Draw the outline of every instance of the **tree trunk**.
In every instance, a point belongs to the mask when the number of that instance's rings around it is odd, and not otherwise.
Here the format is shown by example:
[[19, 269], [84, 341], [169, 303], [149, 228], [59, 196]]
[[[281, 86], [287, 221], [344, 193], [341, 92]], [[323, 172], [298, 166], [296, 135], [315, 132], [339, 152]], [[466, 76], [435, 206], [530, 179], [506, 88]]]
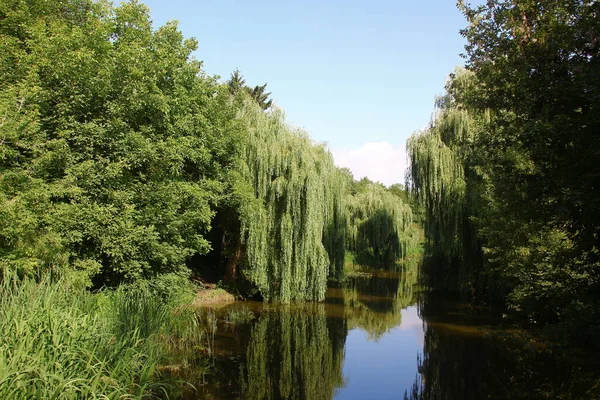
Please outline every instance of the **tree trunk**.
[[225, 268], [225, 281], [230, 282], [235, 282], [237, 275], [237, 267], [241, 258], [243, 253], [243, 249], [241, 241], [238, 238], [233, 245], [233, 248], [227, 261]]

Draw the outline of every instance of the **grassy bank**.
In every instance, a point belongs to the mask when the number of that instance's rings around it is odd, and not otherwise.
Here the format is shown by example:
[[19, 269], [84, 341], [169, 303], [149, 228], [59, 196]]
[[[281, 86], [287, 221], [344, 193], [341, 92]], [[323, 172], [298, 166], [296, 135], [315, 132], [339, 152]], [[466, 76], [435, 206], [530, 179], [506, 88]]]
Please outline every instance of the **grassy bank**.
[[206, 339], [200, 318], [196, 313], [184, 307], [187, 290], [180, 290], [178, 295], [165, 295], [160, 288], [169, 282], [146, 282], [133, 286], [92, 294], [83, 287], [63, 279], [55, 283], [46, 277], [37, 282], [30, 279], [20, 280], [5, 273], [0, 284], [0, 399], [59, 398], [63, 399], [84, 398], [137, 399], [159, 397], [163, 398], [177, 386], [163, 371], [168, 355], [170, 364], [176, 359], [179, 366], [187, 362], [173, 355], [189, 353], [187, 347], [206, 344]]

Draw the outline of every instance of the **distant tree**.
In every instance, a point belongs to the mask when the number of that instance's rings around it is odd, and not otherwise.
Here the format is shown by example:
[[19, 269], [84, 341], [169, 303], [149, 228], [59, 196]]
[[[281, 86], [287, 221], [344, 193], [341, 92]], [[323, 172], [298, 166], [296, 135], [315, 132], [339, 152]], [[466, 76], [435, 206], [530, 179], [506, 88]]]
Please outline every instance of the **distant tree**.
[[346, 197], [348, 227], [347, 244], [347, 250], [353, 253], [358, 264], [381, 268], [393, 268], [397, 260], [405, 256], [409, 248], [413, 246], [413, 242], [417, 237], [412, 222], [413, 215], [409, 205], [379, 183], [373, 183], [365, 177], [356, 183], [356, 194]]
[[231, 94], [235, 95], [246, 88], [245, 84], [247, 84], [245, 80], [238, 69], [236, 69], [231, 75], [229, 80], [227, 81], [227, 85]]
[[230, 75], [230, 79], [226, 83], [229, 90], [232, 95], [236, 95], [242, 91], [244, 91], [250, 95], [257, 103], [263, 111], [272, 107], [272, 99], [268, 99], [272, 92], [265, 92], [267, 84], [262, 85], [258, 85], [253, 88], [247, 86], [244, 78], [238, 68]]
[[408, 195], [404, 185], [402, 184], [397, 183], [392, 185], [388, 188], [389, 192], [399, 197], [408, 202]]
[[253, 88], [250, 93], [253, 99], [254, 98], [262, 110], [268, 110], [272, 105], [272, 99], [268, 99], [271, 94], [271, 92], [264, 93], [266, 88], [267, 84], [266, 82], [264, 85], [260, 86], [258, 85]]

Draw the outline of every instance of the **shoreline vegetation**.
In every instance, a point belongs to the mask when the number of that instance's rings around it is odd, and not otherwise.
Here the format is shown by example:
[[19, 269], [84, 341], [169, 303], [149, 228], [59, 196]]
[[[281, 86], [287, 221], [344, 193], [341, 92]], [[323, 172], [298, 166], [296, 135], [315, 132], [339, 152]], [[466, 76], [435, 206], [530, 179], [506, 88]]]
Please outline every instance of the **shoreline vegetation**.
[[471, 7], [460, 1], [459, 5], [469, 24], [461, 32], [467, 41], [465, 67], [456, 69], [447, 81], [446, 92], [436, 100], [436, 109], [429, 127], [415, 134], [406, 142], [410, 161], [409, 174], [412, 192], [422, 206], [427, 261], [423, 270], [427, 285], [441, 292], [458, 294], [464, 298], [503, 304], [528, 327], [540, 327], [563, 342], [590, 349], [600, 349], [600, 303], [600, 170], [597, 161], [600, 156], [599, 79], [600, 46], [591, 37], [600, 33], [599, 4], [582, 1], [561, 2], [543, 1], [490, 1], [485, 6]]
[[165, 301], [145, 283], [130, 288], [92, 293], [78, 283], [64, 279], [53, 282], [47, 276], [38, 281], [28, 278], [19, 278], [5, 270], [2, 276], [0, 306], [0, 333], [3, 339], [0, 346], [0, 397], [13, 399], [50, 398], [145, 398], [164, 395], [176, 388], [176, 382], [166, 379], [161, 369], [169, 355], [169, 363], [173, 362], [177, 353], [182, 353], [183, 347], [198, 345], [201, 327], [193, 310], [181, 307], [183, 299], [171, 298]]
[[[328, 287], [360, 275], [363, 266], [386, 271], [408, 271], [412, 283], [418, 274], [427, 289], [506, 306], [517, 322], [586, 348], [599, 348], [600, 308], [600, 244], [598, 80], [600, 9], [585, 2], [491, 2], [474, 10], [458, 2], [470, 25], [462, 33], [468, 39], [466, 69], [457, 69], [436, 104], [436, 114], [428, 128], [409, 139], [410, 170], [407, 184], [383, 185], [364, 178], [356, 182], [348, 169], [336, 167], [327, 145], [313, 142], [308, 133], [289, 125], [263, 85], [249, 86], [237, 69], [226, 82], [206, 73], [193, 55], [198, 41], [184, 37], [174, 21], [154, 29], [147, 6], [137, 2], [15, 0], [0, 2], [0, 384], [0, 398], [159, 398], [179, 396], [187, 383], [175, 377], [192, 368], [200, 383], [209, 369], [219, 317], [211, 308], [240, 299], [282, 303], [323, 301]], [[253, 320], [252, 310], [236, 309], [223, 320], [230, 324]], [[324, 314], [315, 329], [327, 325]]]

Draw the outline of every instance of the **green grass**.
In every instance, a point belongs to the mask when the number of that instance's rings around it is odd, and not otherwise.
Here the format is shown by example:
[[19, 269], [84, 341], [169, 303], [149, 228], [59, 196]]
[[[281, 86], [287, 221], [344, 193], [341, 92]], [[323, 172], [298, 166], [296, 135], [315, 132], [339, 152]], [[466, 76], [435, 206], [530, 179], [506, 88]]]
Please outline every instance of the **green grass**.
[[0, 399], [79, 399], [83, 398], [120, 399], [165, 398], [174, 384], [161, 370], [161, 363], [176, 352], [186, 353], [190, 346], [207, 340], [195, 314], [188, 310], [176, 308], [173, 302], [165, 301], [146, 288], [121, 288], [115, 291], [92, 294], [84, 288], [61, 281], [53, 283], [46, 277], [37, 282], [30, 279], [21, 280], [5, 272], [0, 279]]

